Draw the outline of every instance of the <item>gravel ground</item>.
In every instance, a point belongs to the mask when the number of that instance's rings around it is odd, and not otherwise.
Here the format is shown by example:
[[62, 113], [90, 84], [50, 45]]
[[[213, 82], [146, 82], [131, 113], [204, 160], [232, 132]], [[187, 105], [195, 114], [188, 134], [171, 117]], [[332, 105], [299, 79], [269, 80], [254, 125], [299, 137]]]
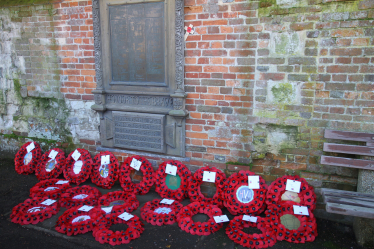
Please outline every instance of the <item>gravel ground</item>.
[[[14, 169], [14, 161], [0, 158], [0, 183], [0, 248], [113, 248], [107, 244], [102, 245], [93, 238], [91, 232], [81, 235], [68, 237], [59, 233], [54, 230], [54, 226], [58, 217], [66, 209], [61, 209], [60, 213], [50, 219], [36, 225], [21, 226], [10, 222], [9, 217], [12, 208], [16, 205], [28, 198], [30, 188], [38, 182], [36, 175], [18, 175]], [[241, 249], [243, 247], [231, 241], [225, 233], [225, 228], [227, 224], [217, 232], [208, 236], [202, 236], [192, 235], [181, 230], [176, 223], [172, 225], [159, 227], [145, 222], [145, 230], [141, 237], [125, 245], [116, 246], [116, 248], [210, 248], [215, 249], [220, 248]], [[287, 242], [278, 242], [271, 248], [278, 249], [282, 248], [323, 249], [336, 249], [340, 248], [349, 249], [356, 249], [363, 248], [356, 244], [353, 232], [352, 227], [338, 223], [321, 219], [317, 219], [318, 231], [318, 236], [314, 242], [303, 244], [294, 244]], [[145, 202], [157, 198], [161, 198], [152, 190], [148, 194], [141, 196], [137, 196], [141, 206], [132, 213], [140, 216], [140, 208]], [[126, 229], [125, 225], [116, 225], [111, 228], [117, 230]], [[206, 219], [206, 215], [198, 215], [193, 218], [202, 221]], [[121, 188], [118, 182], [110, 191], [120, 190]], [[223, 212], [228, 215], [229, 219], [234, 218], [225, 208]], [[101, 188], [97, 188], [104, 194], [109, 191]], [[245, 232], [257, 232], [256, 229], [250, 229]], [[190, 200], [184, 200], [182, 204], [187, 205]], [[93, 186], [92, 182], [88, 181], [85, 184]]]

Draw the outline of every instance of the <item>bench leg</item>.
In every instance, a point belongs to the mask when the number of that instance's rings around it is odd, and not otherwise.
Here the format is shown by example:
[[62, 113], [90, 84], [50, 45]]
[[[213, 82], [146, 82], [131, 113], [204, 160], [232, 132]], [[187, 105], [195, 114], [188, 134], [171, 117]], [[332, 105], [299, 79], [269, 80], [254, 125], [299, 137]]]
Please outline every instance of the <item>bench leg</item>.
[[[353, 227], [357, 242], [359, 244], [362, 246], [365, 246], [369, 248], [374, 248], [374, 220], [372, 219], [363, 218], [359, 217], [354, 217]], [[358, 183], [357, 188], [357, 192], [369, 193], [374, 194], [374, 170], [359, 170]]]
[[368, 247], [369, 248], [373, 248], [374, 246], [374, 220], [365, 218], [358, 217], [354, 217], [353, 227], [357, 243], [362, 246]]

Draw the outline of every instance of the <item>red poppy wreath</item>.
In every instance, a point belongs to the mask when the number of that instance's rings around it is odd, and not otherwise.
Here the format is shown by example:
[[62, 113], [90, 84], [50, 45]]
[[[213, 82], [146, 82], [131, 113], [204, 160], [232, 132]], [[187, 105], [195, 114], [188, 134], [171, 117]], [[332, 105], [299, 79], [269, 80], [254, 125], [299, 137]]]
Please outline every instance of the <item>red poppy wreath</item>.
[[[194, 235], [208, 235], [217, 231], [224, 226], [222, 223], [216, 223], [213, 217], [222, 215], [221, 209], [214, 205], [212, 205], [202, 202], [194, 202], [181, 209], [177, 216], [177, 221], [180, 228], [185, 231]], [[195, 222], [191, 217], [199, 213], [203, 213], [209, 216], [209, 220], [205, 222]]]
[[[73, 184], [79, 185], [84, 182], [88, 179], [90, 175], [92, 170], [92, 166], [93, 162], [89, 153], [87, 150], [79, 148], [77, 148], [77, 149], [69, 154], [66, 160], [66, 166], [63, 172], [64, 174], [65, 179], [66, 179], [71, 183], [75, 183]], [[78, 156], [80, 154], [79, 158], [76, 161], [73, 156], [75, 152]], [[76, 153], [78, 152], [79, 154]]]
[[[240, 215], [231, 220], [228, 225], [226, 229], [226, 233], [231, 240], [245, 247], [252, 248], [265, 248], [272, 247], [277, 241], [274, 230], [273, 229], [273, 225], [264, 218], [257, 216], [257, 222], [253, 222], [245, 220], [243, 220], [243, 215]], [[243, 232], [243, 228], [247, 228], [249, 227], [255, 227], [261, 230], [262, 234], [253, 233], [255, 234], [250, 234]]]
[[[153, 186], [155, 178], [154, 177], [155, 173], [151, 165], [147, 159], [143, 157], [139, 156], [128, 157], [123, 163], [120, 169], [120, 175], [119, 180], [124, 191], [129, 191], [133, 192], [137, 194], [143, 195], [149, 192], [150, 188]], [[130, 166], [139, 167], [139, 169], [143, 175], [142, 181], [139, 183], [133, 183], [130, 176], [132, 170], [136, 170]]]
[[234, 215], [241, 214], [246, 214], [257, 215], [263, 212], [266, 208], [265, 201], [265, 197], [267, 190], [268, 186], [266, 184], [264, 179], [259, 175], [259, 189], [255, 189], [249, 188], [248, 183], [248, 176], [253, 176], [256, 174], [249, 171], [240, 171], [237, 173], [235, 173], [228, 178], [225, 185], [223, 194], [224, 206], [228, 209], [230, 213]]
[[[43, 154], [36, 168], [35, 174], [40, 182], [42, 180], [56, 178], [61, 174], [65, 167], [65, 156], [64, 151], [58, 148], [54, 148], [50, 150]], [[54, 156], [52, 155], [55, 154]]]
[[[297, 175], [293, 176], [285, 176], [277, 178], [269, 187], [268, 191], [266, 195], [266, 205], [274, 205], [281, 204], [281, 205], [285, 202], [291, 202], [295, 205], [307, 206], [310, 211], [314, 210], [316, 206], [316, 196], [314, 192], [314, 188], [308, 184], [308, 183], [305, 179]], [[301, 182], [300, 189], [300, 193], [293, 192], [286, 190], [287, 180], [299, 181]]]
[[[189, 195], [191, 201], [206, 202], [209, 204], [217, 205], [220, 209], [221, 208], [223, 207], [222, 196], [225, 182], [226, 178], [226, 175], [219, 170], [214, 167], [208, 167], [208, 166], [199, 169], [195, 172], [189, 185], [188, 195]], [[212, 198], [205, 197], [201, 192], [200, 184], [204, 181], [203, 180], [204, 171], [212, 172], [216, 172], [215, 176], [216, 192]]]
[[[191, 177], [191, 173], [185, 165], [178, 161], [174, 160], [172, 160], [161, 163], [156, 173], [156, 186], [155, 190], [161, 197], [166, 198], [170, 198], [179, 201], [183, 200], [188, 190], [188, 183]], [[166, 174], [166, 169], [168, 165], [172, 167], [177, 167], [175, 176], [170, 174]]]
[[98, 221], [98, 220], [106, 213], [99, 208], [92, 208], [89, 212], [77, 210], [84, 206], [82, 205], [66, 210], [58, 219], [56, 223], [55, 230], [61, 233], [68, 235], [68, 236], [86, 233], [93, 230], [94, 227]]
[[154, 199], [154, 200], [147, 202], [141, 209], [141, 218], [147, 222], [153, 225], [158, 225], [158, 226], [175, 224], [176, 220], [176, 215], [183, 207], [184, 206], [177, 201], [175, 201], [169, 205], [170, 204], [159, 203], [163, 200], [161, 199]]
[[51, 217], [59, 212], [60, 208], [57, 201], [50, 205], [40, 204], [49, 198], [47, 197], [36, 197], [31, 199], [27, 199], [23, 202], [14, 207], [10, 216], [12, 222], [17, 223], [23, 225], [32, 224], [36, 224], [45, 220]]
[[68, 182], [61, 184], [56, 184], [58, 181], [63, 182], [63, 180], [57, 179], [48, 179], [50, 180], [45, 180], [41, 181], [35, 185], [35, 186], [30, 189], [30, 197], [47, 197], [52, 199], [56, 199], [61, 197], [59, 196], [71, 187], [70, 186]]
[[88, 205], [93, 206], [97, 205], [98, 200], [102, 195], [98, 189], [85, 185], [84, 186], [71, 188], [67, 190], [64, 194], [61, 195], [61, 199], [59, 201], [61, 206], [67, 208], [75, 207], [77, 206], [84, 205]]
[[110, 192], [102, 196], [98, 201], [98, 205], [106, 212], [106, 216], [110, 215], [114, 207], [119, 207], [124, 208], [125, 211], [129, 213], [135, 210], [139, 207], [139, 202], [136, 197], [134, 193], [130, 192], [118, 191], [113, 191], [115, 192]]
[[[133, 217], [126, 221], [118, 217], [125, 212], [126, 212], [125, 208], [118, 207], [114, 207], [110, 217], [102, 217], [96, 226], [93, 231], [93, 235], [97, 241], [101, 243], [101, 244], [105, 243], [109, 243], [111, 245], [115, 245], [126, 244], [135, 239], [140, 237], [144, 230], [144, 224], [140, 220], [138, 216], [132, 215]], [[112, 224], [125, 224], [129, 227], [124, 231], [118, 231], [114, 232], [109, 229]]]
[[[106, 152], [101, 152], [94, 157], [93, 160], [93, 168], [91, 176], [91, 179], [94, 184], [105, 189], [110, 189], [118, 178], [119, 169], [119, 165], [117, 160], [113, 154], [111, 152], [105, 151]], [[109, 156], [109, 161], [105, 162], [105, 156]]]
[[274, 205], [268, 206], [268, 210], [265, 212], [267, 220], [274, 225], [274, 230], [276, 234], [277, 240], [281, 241], [284, 240], [294, 243], [301, 243], [310, 242], [314, 241], [317, 234], [317, 225], [313, 213], [309, 210], [309, 216], [305, 215], [295, 215], [293, 210], [293, 206], [292, 202], [286, 202], [279, 205]]
[[[15, 169], [18, 174], [26, 174], [24, 175], [30, 174], [34, 172], [42, 153], [41, 149], [39, 144], [35, 142], [27, 142], [22, 146], [16, 154], [15, 157]], [[29, 153], [28, 151], [27, 147], [28, 149], [29, 147]]]

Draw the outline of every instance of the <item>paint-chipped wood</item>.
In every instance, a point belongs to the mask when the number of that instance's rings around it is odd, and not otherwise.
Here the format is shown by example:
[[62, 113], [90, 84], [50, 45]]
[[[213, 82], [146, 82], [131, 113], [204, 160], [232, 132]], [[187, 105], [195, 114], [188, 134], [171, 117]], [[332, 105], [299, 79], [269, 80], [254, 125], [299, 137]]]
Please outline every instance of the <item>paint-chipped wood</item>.
[[332, 203], [326, 203], [326, 211], [332, 213], [355, 216], [360, 217], [374, 219], [374, 209], [372, 208], [359, 207], [355, 206], [342, 204]]
[[325, 138], [334, 139], [347, 140], [354, 141], [373, 142], [374, 142], [374, 134], [370, 133], [362, 133], [358, 132], [342, 131], [332, 130], [326, 129], [325, 132]]
[[338, 157], [328, 156], [321, 156], [321, 162], [319, 163], [326, 165], [339, 166], [343, 167], [356, 168], [361, 169], [374, 170], [374, 161], [370, 160], [355, 159], [349, 158]]
[[372, 147], [362, 146], [348, 145], [340, 144], [328, 143], [324, 143], [323, 150], [327, 152], [331, 152], [342, 153], [350, 154], [361, 155], [374, 156], [374, 148]]

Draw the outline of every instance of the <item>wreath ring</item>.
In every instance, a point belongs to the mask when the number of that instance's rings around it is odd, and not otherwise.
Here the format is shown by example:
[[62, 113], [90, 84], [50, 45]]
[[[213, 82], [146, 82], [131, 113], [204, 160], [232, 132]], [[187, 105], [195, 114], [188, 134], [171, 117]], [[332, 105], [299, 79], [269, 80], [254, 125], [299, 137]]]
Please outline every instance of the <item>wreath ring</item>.
[[51, 217], [59, 212], [60, 208], [57, 201], [50, 205], [40, 204], [49, 198], [47, 197], [34, 197], [36, 198], [27, 199], [23, 202], [14, 207], [10, 216], [12, 222], [17, 223], [23, 225], [32, 224], [36, 224], [45, 220]]
[[77, 206], [84, 205], [88, 205], [95, 206], [97, 203], [98, 199], [102, 196], [101, 192], [97, 189], [93, 187], [86, 185], [80, 187], [79, 186], [72, 188], [68, 189], [65, 193], [61, 195], [61, 197], [59, 201], [61, 206], [67, 208], [75, 207]]
[[[90, 153], [86, 150], [85, 149], [77, 148], [76, 150], [81, 154], [80, 158], [76, 162], [72, 156], [74, 152], [74, 151], [69, 154], [66, 160], [66, 166], [63, 172], [64, 174], [65, 179], [72, 183], [79, 185], [87, 180], [91, 174], [93, 161], [92, 161]], [[76, 164], [81, 164], [81, 167], [80, 165]]]
[[260, 189], [252, 189], [248, 188], [248, 176], [255, 175], [255, 173], [248, 171], [244, 171], [242, 170], [237, 173], [235, 173], [228, 178], [227, 179], [225, 184], [223, 197], [224, 201], [224, 206], [228, 209], [230, 213], [234, 215], [241, 214], [248, 214], [257, 215], [261, 213], [265, 210], [266, 206], [265, 201], [265, 197], [267, 190], [268, 186], [266, 184], [264, 179], [259, 175], [260, 185]]
[[71, 187], [69, 183], [59, 184], [55, 184], [61, 179], [47, 179], [49, 180], [44, 180], [39, 182], [34, 186], [30, 189], [30, 197], [47, 197], [53, 199], [55, 199], [60, 198], [61, 194]]
[[[266, 218], [270, 223], [274, 225], [274, 230], [276, 234], [276, 238], [280, 241], [285, 240], [289, 242], [296, 243], [301, 243], [310, 242], [314, 241], [317, 234], [317, 227], [316, 220], [312, 212], [309, 211], [309, 216], [303, 215], [294, 215], [293, 208], [294, 203], [290, 201], [285, 202], [280, 205], [273, 205], [269, 206], [265, 213], [266, 214]], [[299, 227], [296, 229], [289, 229], [284, 226], [281, 222], [281, 220], [284, 215], [291, 215], [295, 218], [297, 218], [300, 223]]]
[[[39, 144], [35, 142], [28, 142], [21, 146], [21, 147], [18, 151], [15, 156], [15, 169], [18, 174], [30, 174], [34, 172], [39, 160], [42, 155], [42, 152]], [[31, 144], [32, 143], [34, 143], [35, 148], [31, 151], [27, 153], [27, 146]]]
[[[209, 204], [217, 205], [220, 208], [224, 207], [223, 206], [223, 202], [222, 198], [223, 190], [226, 178], [226, 175], [221, 171], [214, 167], [211, 167], [207, 166], [197, 170], [192, 177], [192, 179], [189, 185], [188, 195], [189, 195], [191, 201], [206, 202]], [[216, 172], [215, 185], [216, 183], [216, 192], [212, 198], [205, 197], [201, 192], [200, 184], [202, 184], [204, 171], [215, 172]]]
[[[268, 190], [266, 197], [266, 205], [274, 205], [281, 204], [285, 201], [281, 199], [286, 194], [286, 188], [287, 180], [293, 180], [301, 182], [300, 193], [291, 192], [288, 194], [294, 194], [294, 196], [291, 196], [292, 198], [287, 198], [286, 197], [287, 201], [291, 201], [296, 205], [307, 206], [309, 210], [313, 212], [316, 207], [316, 195], [314, 192], [314, 188], [308, 184], [308, 183], [305, 179], [297, 175], [293, 176], [286, 176], [280, 177], [271, 183]], [[293, 201], [291, 200], [296, 197], [298, 197], [297, 201]]]
[[[171, 161], [166, 161], [159, 165], [159, 167], [156, 173], [156, 186], [155, 190], [161, 197], [166, 198], [170, 198], [179, 201], [183, 200], [188, 191], [188, 183], [191, 177], [191, 173], [185, 165], [178, 161], [174, 160], [169, 160]], [[177, 167], [177, 171], [176, 175], [180, 178], [180, 184], [178, 188], [174, 190], [169, 188], [165, 182], [166, 178], [168, 175], [165, 171], [167, 164]]]
[[[255, 223], [248, 221], [243, 220], [243, 215], [234, 217], [229, 223], [226, 229], [226, 233], [231, 240], [245, 247], [254, 248], [265, 248], [273, 246], [277, 241], [273, 227], [271, 223], [267, 221], [267, 219], [257, 216], [257, 222]], [[247, 228], [249, 227], [255, 227], [261, 230], [262, 234], [253, 233], [255, 234], [250, 234], [243, 232], [243, 228]]]
[[[58, 148], [54, 148], [47, 151], [47, 152], [43, 154], [36, 168], [36, 169], [35, 173], [39, 181], [47, 179], [56, 178], [60, 175], [65, 167], [65, 155], [64, 151]], [[49, 158], [49, 155], [52, 150], [57, 151], [58, 153], [54, 159]]]
[[[109, 243], [111, 245], [115, 245], [126, 244], [135, 239], [140, 237], [144, 230], [144, 224], [141, 222], [139, 217], [135, 215], [130, 220], [126, 221], [118, 217], [118, 216], [127, 211], [122, 207], [114, 207], [112, 212], [109, 217], [103, 216], [101, 218], [96, 226], [93, 231], [93, 235], [97, 241], [101, 243], [101, 244], [105, 243]], [[125, 224], [129, 227], [124, 231], [118, 231], [114, 232], [109, 229], [112, 224]]]
[[[135, 194], [139, 194], [143, 195], [149, 192], [150, 189], [153, 185], [155, 180], [154, 175], [155, 173], [151, 165], [147, 159], [143, 157], [136, 155], [137, 156], [127, 157], [123, 163], [120, 170], [120, 175], [119, 180], [124, 191], [128, 191], [135, 192]], [[131, 172], [134, 169], [130, 166], [133, 159], [135, 159], [141, 162], [140, 170], [143, 175], [143, 180], [139, 183], [133, 183], [130, 176]]]
[[[116, 158], [111, 152], [107, 151], [103, 152], [101, 152], [94, 157], [93, 160], [93, 169], [91, 175], [91, 179], [94, 184], [105, 189], [110, 189], [118, 178], [119, 168], [118, 160]], [[110, 160], [109, 164], [101, 164], [101, 156], [107, 156], [105, 155], [110, 155]]]
[[147, 202], [141, 209], [141, 218], [147, 222], [153, 225], [158, 225], [158, 226], [175, 224], [176, 220], [176, 215], [183, 207], [184, 206], [177, 201], [174, 201], [171, 205], [160, 203], [163, 199], [154, 199], [154, 200]]
[[99, 208], [93, 208], [88, 212], [77, 210], [84, 205], [81, 205], [67, 210], [60, 216], [56, 223], [55, 230], [61, 233], [65, 234], [69, 236], [73, 235], [82, 234], [92, 231], [97, 222], [98, 218], [99, 219], [106, 213]]
[[130, 213], [137, 209], [139, 206], [139, 202], [133, 192], [115, 191], [114, 192], [110, 192], [100, 197], [98, 201], [98, 205], [100, 205], [102, 209], [103, 207], [101, 206], [107, 206], [107, 207], [111, 206], [113, 207], [110, 213], [106, 213], [106, 216], [109, 216], [111, 213], [114, 207], [119, 207], [123, 208], [126, 212]]
[[[222, 215], [221, 209], [214, 205], [208, 204], [204, 202], [193, 202], [182, 209], [177, 215], [177, 221], [180, 228], [185, 231], [194, 235], [208, 235], [217, 231], [224, 226], [222, 223], [216, 223], [213, 216], [218, 216]], [[197, 222], [193, 221], [192, 216], [197, 214], [202, 213], [209, 216], [209, 220], [205, 222]]]

